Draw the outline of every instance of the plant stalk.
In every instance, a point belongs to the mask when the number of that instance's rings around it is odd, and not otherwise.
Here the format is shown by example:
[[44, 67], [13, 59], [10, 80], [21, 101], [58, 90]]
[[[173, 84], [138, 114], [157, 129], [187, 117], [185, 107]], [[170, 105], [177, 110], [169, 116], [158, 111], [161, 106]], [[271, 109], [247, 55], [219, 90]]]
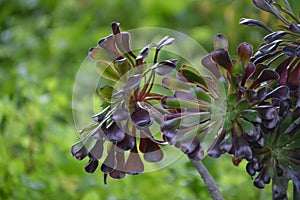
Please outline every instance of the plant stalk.
[[204, 182], [212, 199], [215, 200], [224, 200], [223, 196], [222, 196], [218, 187], [214, 179], [206, 167], [202, 162], [203, 161], [197, 161], [190, 159], [193, 164], [197, 170]]
[[293, 184], [293, 200], [300, 200], [300, 192], [298, 192], [295, 184]]

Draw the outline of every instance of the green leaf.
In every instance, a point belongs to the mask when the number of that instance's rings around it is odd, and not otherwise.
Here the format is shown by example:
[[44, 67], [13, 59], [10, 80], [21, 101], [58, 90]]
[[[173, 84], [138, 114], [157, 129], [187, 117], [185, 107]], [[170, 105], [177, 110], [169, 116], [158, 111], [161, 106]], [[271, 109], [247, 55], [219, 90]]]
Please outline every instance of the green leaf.
[[109, 102], [111, 101], [112, 94], [114, 90], [114, 88], [110, 86], [105, 86], [101, 88], [100, 88], [98, 92], [101, 98], [102, 98], [106, 101]]
[[228, 130], [232, 129], [233, 126], [231, 120], [228, 118], [226, 118], [224, 122], [224, 124], [223, 128], [227, 131], [230, 131]]
[[119, 81], [120, 77], [118, 73], [115, 68], [111, 65], [111, 63], [106, 62], [102, 61], [98, 61], [96, 66], [97, 68], [97, 70], [100, 75], [101, 76], [105, 78], [116, 82]]
[[162, 98], [161, 102], [163, 107], [167, 109], [173, 108], [174, 109], [182, 109], [186, 108], [191, 109], [200, 109], [209, 108], [210, 106], [211, 105], [204, 102], [198, 101], [197, 102], [192, 100], [185, 100], [174, 97], [166, 96]]
[[175, 78], [164, 78], [162, 81], [162, 86], [167, 89], [171, 90], [175, 90], [189, 92], [190, 90], [190, 84], [186, 82], [181, 81]]
[[118, 73], [121, 78], [124, 74], [130, 70], [130, 65], [127, 59], [125, 58], [122, 59], [114, 61], [114, 67]]
[[262, 123], [261, 122], [261, 117], [260, 119], [258, 111], [254, 110], [245, 110], [240, 113], [243, 117], [252, 122]]
[[239, 111], [237, 112], [239, 113], [243, 111], [244, 111], [244, 110], [249, 108], [249, 104], [247, 100], [242, 100], [239, 102], [238, 103], [235, 109], [235, 110]]
[[237, 121], [241, 126], [244, 132], [247, 132], [245, 133], [249, 132], [255, 128], [253, 124], [250, 122], [240, 118], [237, 118]]
[[211, 103], [212, 101], [211, 97], [206, 93], [208, 92], [205, 92], [202, 88], [198, 87], [191, 87], [190, 89], [192, 94], [194, 94], [197, 98], [198, 99], [204, 101], [208, 103]]
[[190, 81], [196, 83], [200, 86], [207, 89], [207, 87], [206, 83], [204, 79], [197, 70], [192, 67], [185, 65], [183, 65], [180, 69], [177, 74], [187, 79], [187, 81]]

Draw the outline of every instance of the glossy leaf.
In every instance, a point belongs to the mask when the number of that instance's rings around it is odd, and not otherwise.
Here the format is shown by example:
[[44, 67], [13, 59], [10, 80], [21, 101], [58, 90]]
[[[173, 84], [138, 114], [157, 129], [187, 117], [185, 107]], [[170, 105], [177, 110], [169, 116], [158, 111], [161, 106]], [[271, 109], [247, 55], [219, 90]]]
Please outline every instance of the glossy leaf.
[[297, 50], [298, 46], [294, 45], [289, 45], [285, 46], [282, 50], [285, 54], [291, 57], [293, 57], [297, 56]]
[[152, 125], [154, 121], [150, 114], [146, 109], [142, 108], [142, 106], [138, 103], [136, 103], [135, 106], [133, 113], [131, 114], [131, 118], [134, 123], [137, 127], [138, 129], [142, 130], [147, 128]]
[[273, 32], [272, 29], [271, 30], [268, 26], [261, 22], [257, 20], [244, 18], [241, 18], [239, 22], [239, 24], [242, 24], [248, 26], [257, 26], [262, 28], [270, 32]]
[[154, 72], [161, 76], [165, 76], [168, 75], [174, 71], [178, 62], [178, 60], [164, 60], [166, 61], [162, 61], [158, 63], [154, 69]]
[[92, 173], [90, 174], [94, 173], [98, 166], [98, 160], [90, 159], [86, 165], [85, 164], [85, 168], [84, 168], [87, 173]]
[[257, 109], [260, 115], [263, 119], [270, 120], [274, 119], [278, 113], [277, 114], [277, 110], [273, 107], [269, 106], [259, 106]]
[[79, 160], [81, 160], [85, 158], [88, 154], [88, 151], [81, 141], [78, 142], [71, 147], [71, 152], [74, 157]]
[[252, 45], [245, 42], [244, 42], [240, 44], [238, 48], [238, 53], [239, 61], [243, 61], [245, 64], [249, 62], [251, 55], [252, 57], [253, 49]]
[[299, 34], [300, 32], [300, 28], [295, 22], [291, 22], [289, 28], [290, 31], [294, 33]]
[[125, 137], [125, 133], [124, 131], [120, 129], [119, 125], [115, 122], [113, 122], [112, 125], [107, 128], [103, 124], [102, 129], [104, 134], [107, 140], [111, 141], [112, 142], [118, 142], [122, 141]]
[[269, 2], [273, 2], [273, 0], [269, 1], [265, 0], [252, 0], [253, 4], [258, 8], [265, 11], [273, 13], [272, 12], [271, 8], [270, 10], [271, 3], [267, 3]]
[[261, 83], [267, 81], [272, 81], [277, 80], [279, 79], [279, 75], [274, 71], [270, 69], [264, 69], [259, 75], [255, 81], [254, 79], [254, 82], [252, 84], [249, 88], [250, 89], [252, 89], [259, 85]]
[[90, 150], [89, 155], [90, 156], [94, 157], [93, 158], [98, 160], [101, 159], [102, 155], [103, 155], [103, 151], [104, 147], [103, 146], [104, 140], [97, 140], [97, 141], [92, 149]]
[[247, 67], [246, 67], [243, 75], [242, 80], [240, 84], [241, 86], [245, 86], [246, 83], [249, 79], [254, 73], [256, 69], [255, 65], [251, 62], [250, 61], [247, 65]]
[[162, 160], [163, 158], [163, 152], [158, 144], [157, 144], [153, 142], [147, 138], [144, 140], [146, 141], [145, 148], [144, 159], [148, 162], [158, 162]]
[[114, 178], [115, 179], [120, 179], [125, 177], [126, 176], [125, 169], [125, 159], [124, 152], [117, 152], [119, 151], [116, 152], [116, 156], [117, 164], [116, 169], [109, 173], [110, 177]]
[[215, 50], [211, 53], [212, 57], [212, 60], [218, 64], [219, 65], [225, 68], [226, 70], [231, 71], [232, 67], [232, 64], [228, 51], [224, 49], [217, 49], [219, 50]]
[[270, 43], [276, 40], [280, 39], [285, 36], [288, 32], [284, 31], [275, 31], [277, 32], [273, 32], [265, 36], [263, 40], [264, 40], [265, 43]]
[[290, 91], [288, 87], [286, 86], [282, 86], [278, 87], [272, 91], [267, 94], [266, 98], [276, 99], [285, 100], [289, 98], [290, 96]]

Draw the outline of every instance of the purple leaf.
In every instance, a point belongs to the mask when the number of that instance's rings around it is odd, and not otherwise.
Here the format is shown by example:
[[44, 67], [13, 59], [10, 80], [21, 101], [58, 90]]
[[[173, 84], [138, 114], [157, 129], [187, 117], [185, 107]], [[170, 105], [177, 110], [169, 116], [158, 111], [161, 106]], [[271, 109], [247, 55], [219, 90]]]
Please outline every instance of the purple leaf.
[[293, 22], [291, 24], [290, 22], [289, 30], [294, 33], [299, 34], [300, 32], [300, 27], [296, 24]]
[[110, 35], [105, 38], [101, 39], [98, 41], [98, 45], [108, 53], [111, 57], [112, 58], [115, 60], [115, 59], [119, 59], [123, 57], [122, 56], [118, 49], [117, 49], [114, 36], [112, 35]]
[[128, 119], [129, 117], [129, 112], [127, 108], [125, 106], [125, 100], [122, 100], [120, 104], [117, 106], [116, 110], [113, 114], [111, 118], [112, 118], [112, 120], [116, 121], [116, 122]]
[[89, 157], [93, 157], [93, 158], [98, 160], [102, 157], [103, 151], [103, 145], [104, 141], [102, 140], [97, 140], [94, 146], [90, 151], [89, 153]]
[[152, 142], [150, 139], [146, 138], [145, 139], [145, 144], [144, 155], [144, 159], [148, 162], [157, 162], [163, 159], [163, 153], [160, 147], [157, 143]]
[[71, 152], [74, 157], [79, 160], [81, 160], [85, 158], [88, 154], [88, 150], [85, 147], [81, 141], [78, 142], [71, 147]]
[[106, 158], [102, 164], [101, 166], [101, 170], [104, 174], [108, 174], [114, 170], [115, 169], [116, 169], [117, 164], [116, 157], [115, 146], [112, 146]]
[[94, 173], [98, 166], [98, 160], [90, 159], [86, 165], [85, 164], [85, 168], [84, 168], [87, 173], [92, 173], [90, 174]]
[[143, 173], [144, 169], [144, 165], [137, 151], [137, 149], [135, 145], [134, 147], [131, 151], [126, 162], [125, 167], [125, 172], [128, 174], [134, 175]]
[[282, 50], [284, 53], [285, 54], [291, 57], [295, 57], [297, 54], [296, 49], [297, 51], [298, 46], [296, 45], [289, 45], [285, 46]]
[[290, 91], [288, 87], [286, 86], [281, 86], [279, 87], [278, 87], [272, 91], [267, 94], [266, 98], [276, 99], [285, 100], [289, 98]]
[[263, 39], [265, 43], [270, 43], [276, 40], [280, 39], [288, 33], [289, 32], [281, 31], [275, 31], [277, 32], [273, 32], [264, 37], [264, 39]]
[[117, 143], [117, 147], [122, 150], [125, 151], [131, 150], [135, 145], [135, 140], [133, 136], [128, 133], [126, 133], [125, 136], [125, 138], [121, 141]]
[[176, 40], [173, 38], [168, 37], [170, 36], [165, 36], [164, 38], [159, 41], [156, 48], [158, 52], [163, 46], [170, 45]]
[[210, 54], [206, 56], [201, 60], [201, 64], [206, 68], [207, 68], [218, 80], [221, 76], [218, 66], [212, 59], [212, 58], [211, 54]]
[[113, 122], [112, 125], [107, 128], [103, 124], [102, 129], [104, 134], [107, 140], [111, 141], [112, 142], [118, 142], [122, 141], [125, 137], [125, 132], [122, 130], [120, 128], [116, 122]]
[[218, 64], [219, 65], [223, 67], [230, 72], [232, 69], [232, 64], [228, 51], [224, 49], [217, 49], [219, 50], [215, 50], [211, 53], [212, 57], [212, 60]]
[[188, 154], [188, 157], [193, 160], [198, 161], [202, 160], [204, 157], [204, 152], [202, 148], [201, 147], [200, 142], [199, 144], [194, 150], [194, 151]]
[[265, 11], [272, 13], [272, 10], [270, 9], [271, 3], [274, 1], [272, 0], [252, 0], [253, 4], [258, 8]]
[[151, 117], [149, 112], [141, 106], [139, 102], [138, 101], [135, 105], [135, 107], [133, 113], [131, 114], [131, 118], [133, 122], [137, 127], [138, 129], [142, 130], [147, 128], [152, 125], [154, 121], [152, 117]]
[[238, 48], [238, 55], [239, 59], [245, 63], [245, 64], [249, 61], [251, 56], [252, 56], [253, 50], [253, 49], [252, 45], [245, 42], [244, 42], [240, 44]]
[[251, 62], [250, 61], [245, 69], [245, 71], [242, 78], [241, 85], [241, 86], [245, 86], [246, 83], [249, 79], [254, 73], [256, 69], [255, 65]]
[[154, 70], [154, 72], [161, 76], [165, 76], [168, 75], [174, 71], [178, 62], [178, 60], [164, 60], [166, 61], [162, 61], [158, 63]]
[[242, 24], [248, 26], [258, 26], [270, 32], [273, 32], [272, 29], [271, 30], [268, 26], [261, 22], [257, 20], [244, 18], [241, 18], [239, 22], [239, 24]]
[[272, 81], [277, 80], [279, 79], [279, 75], [274, 71], [270, 69], [264, 69], [258, 76], [249, 88], [250, 89], [256, 88], [256, 86], [257, 86], [261, 83], [267, 81]]
[[257, 109], [257, 110], [262, 118], [267, 120], [271, 120], [275, 118], [278, 114], [277, 111], [274, 107], [270, 106], [259, 106]]
[[125, 169], [125, 159], [124, 152], [118, 152], [117, 150], [116, 155], [117, 164], [116, 169], [109, 173], [110, 176], [115, 179], [120, 179], [125, 177], [126, 176]]

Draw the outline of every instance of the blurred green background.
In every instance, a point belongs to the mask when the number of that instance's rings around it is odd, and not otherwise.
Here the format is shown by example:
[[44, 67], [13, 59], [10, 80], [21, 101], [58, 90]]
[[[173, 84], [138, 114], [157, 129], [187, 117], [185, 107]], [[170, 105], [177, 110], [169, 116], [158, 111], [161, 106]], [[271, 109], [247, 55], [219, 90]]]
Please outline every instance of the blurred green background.
[[[250, 28], [237, 25], [240, 17], [259, 18], [269, 24], [275, 23], [270, 15], [257, 11], [249, 0], [146, 0], [142, 1], [128, 0], [87, 0], [83, 1], [67, 0], [0, 0], [0, 188], [0, 199], [106, 199], [110, 200], [129, 199], [210, 199], [207, 191], [201, 179], [194, 168], [184, 157], [169, 167], [157, 171], [136, 176], [129, 176], [121, 180], [115, 180], [109, 179], [108, 185], [103, 185], [103, 175], [97, 170], [94, 175], [86, 174], [83, 169], [86, 161], [77, 161], [70, 155], [70, 148], [78, 139], [72, 116], [72, 88], [76, 73], [81, 63], [86, 57], [89, 47], [95, 46], [98, 40], [110, 33], [110, 22], [119, 21], [123, 30], [141, 27], [154, 26], [167, 28], [183, 32], [196, 40], [208, 50], [212, 50], [212, 41], [216, 33], [223, 33], [227, 35], [230, 41], [230, 51], [234, 54], [239, 43], [243, 41], [251, 42], [256, 49], [265, 33], [257, 28]], [[251, 177], [246, 174], [244, 161], [237, 167], [232, 167], [230, 156], [224, 156], [220, 159], [205, 158], [205, 163], [219, 185], [222, 193], [226, 199], [270, 199], [270, 186], [265, 190], [256, 189], [252, 183]]]

